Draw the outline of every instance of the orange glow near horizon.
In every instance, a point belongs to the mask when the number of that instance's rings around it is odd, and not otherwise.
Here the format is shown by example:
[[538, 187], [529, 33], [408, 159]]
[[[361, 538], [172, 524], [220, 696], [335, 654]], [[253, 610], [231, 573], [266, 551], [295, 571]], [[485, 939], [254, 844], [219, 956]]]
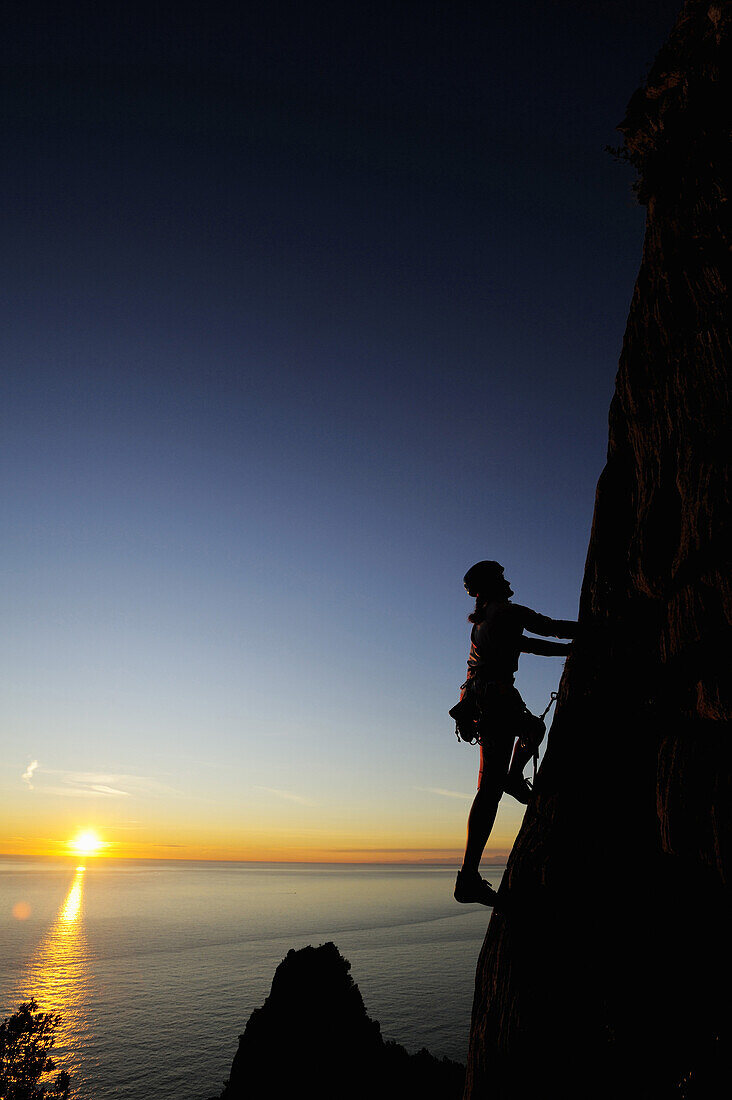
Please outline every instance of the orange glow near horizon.
[[[199, 819], [182, 822], [163, 820], [134, 822], [132, 828], [124, 821], [97, 819], [74, 828], [75, 822], [41, 822], [35, 834], [14, 836], [2, 849], [6, 855], [73, 862], [70, 866], [112, 863], [119, 860], [316, 864], [389, 864], [456, 865], [463, 857], [463, 823], [456, 814], [447, 829], [441, 821], [398, 829], [390, 822], [374, 824], [370, 821], [358, 822], [343, 831], [322, 827], [303, 828], [299, 822], [257, 822], [252, 826], [242, 826], [239, 822]], [[486, 865], [504, 865], [514, 840], [513, 821], [499, 822], [483, 858]]]
[[[228, 844], [224, 842], [208, 844], [192, 841], [174, 845], [153, 840], [136, 842], [100, 839], [95, 833], [95, 843], [89, 843], [86, 833], [75, 837], [73, 841], [17, 844], [5, 846], [4, 855], [55, 860], [70, 856], [77, 859], [77, 867], [89, 858], [104, 862], [117, 859], [130, 860], [278, 863], [367, 864], [458, 864], [463, 856], [462, 846], [404, 845], [374, 844], [346, 846], [332, 846], [326, 843], [303, 845], [288, 843]], [[484, 865], [504, 865], [510, 851], [510, 842], [486, 849], [483, 859]]]

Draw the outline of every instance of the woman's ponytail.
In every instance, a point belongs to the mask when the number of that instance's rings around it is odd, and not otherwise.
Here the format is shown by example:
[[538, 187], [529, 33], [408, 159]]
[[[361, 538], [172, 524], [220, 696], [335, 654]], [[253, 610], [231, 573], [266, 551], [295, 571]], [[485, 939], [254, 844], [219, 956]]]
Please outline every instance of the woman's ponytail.
[[486, 618], [486, 611], [489, 601], [485, 599], [479, 594], [476, 598], [474, 611], [468, 616], [468, 621], [474, 624], [478, 624]]

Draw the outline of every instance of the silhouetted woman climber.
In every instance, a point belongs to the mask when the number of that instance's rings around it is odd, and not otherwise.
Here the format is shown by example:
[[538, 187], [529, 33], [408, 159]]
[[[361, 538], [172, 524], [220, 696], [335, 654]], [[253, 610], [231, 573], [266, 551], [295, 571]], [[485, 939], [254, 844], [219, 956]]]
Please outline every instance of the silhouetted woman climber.
[[570, 644], [526, 638], [523, 631], [559, 638], [574, 638], [577, 624], [571, 621], [554, 620], [509, 601], [514, 592], [503, 575], [503, 567], [494, 561], [482, 561], [473, 566], [464, 577], [464, 588], [476, 600], [474, 612], [468, 617], [472, 627], [467, 679], [463, 695], [472, 692], [480, 708], [477, 731], [480, 745], [480, 765], [478, 789], [469, 814], [465, 855], [462, 868], [457, 875], [454, 896], [458, 902], [477, 902], [491, 906], [496, 903], [496, 891], [479, 875], [479, 864], [494, 823], [499, 802], [505, 791], [524, 804], [528, 804], [531, 788], [522, 771], [533, 754], [533, 744], [523, 734], [527, 727], [527, 709], [513, 681], [521, 652], [548, 656], [568, 654]]

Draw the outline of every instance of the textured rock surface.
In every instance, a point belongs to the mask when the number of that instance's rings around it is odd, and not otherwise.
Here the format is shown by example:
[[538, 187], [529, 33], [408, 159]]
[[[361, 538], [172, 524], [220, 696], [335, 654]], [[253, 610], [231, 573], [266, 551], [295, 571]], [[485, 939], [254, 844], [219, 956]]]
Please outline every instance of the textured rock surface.
[[687, 2], [643, 89], [633, 95], [621, 130], [639, 175], [638, 195], [648, 208], [643, 258], [631, 307], [610, 416], [608, 460], [600, 479], [580, 607], [581, 636], [566, 666], [546, 757], [502, 886], [510, 907], [491, 921], [477, 971], [466, 1097], [496, 1100], [534, 1095], [537, 1089], [559, 1096], [696, 1097], [718, 1095], [711, 1083], [729, 1049], [729, 890], [732, 879], [730, 680], [732, 635], [730, 504], [730, 160], [732, 3]]
[[368, 1017], [358, 987], [349, 975], [350, 965], [331, 942], [317, 948], [309, 947], [289, 952], [275, 973], [270, 994], [263, 1006], [252, 1013], [240, 1042], [221, 1100], [256, 1100], [311, 1096], [327, 1100], [368, 1100], [413, 1097], [428, 1100], [458, 1100], [462, 1093], [465, 1067], [445, 1059], [438, 1060], [425, 1050], [411, 1056], [397, 1043], [383, 1041], [378, 1023]]

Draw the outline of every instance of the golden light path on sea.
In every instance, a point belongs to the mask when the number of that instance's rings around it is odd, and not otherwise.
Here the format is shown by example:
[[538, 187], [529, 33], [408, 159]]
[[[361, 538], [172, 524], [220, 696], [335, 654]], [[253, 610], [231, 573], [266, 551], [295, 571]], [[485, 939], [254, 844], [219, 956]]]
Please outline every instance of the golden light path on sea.
[[56, 1064], [54, 1073], [64, 1069], [73, 1076], [79, 1069], [88, 1032], [88, 1018], [87, 1009], [90, 979], [88, 949], [84, 925], [84, 892], [86, 867], [77, 866], [71, 884], [52, 924], [27, 963], [15, 995], [15, 1003], [35, 999], [41, 1011], [60, 1015], [61, 1019], [51, 1056]]

